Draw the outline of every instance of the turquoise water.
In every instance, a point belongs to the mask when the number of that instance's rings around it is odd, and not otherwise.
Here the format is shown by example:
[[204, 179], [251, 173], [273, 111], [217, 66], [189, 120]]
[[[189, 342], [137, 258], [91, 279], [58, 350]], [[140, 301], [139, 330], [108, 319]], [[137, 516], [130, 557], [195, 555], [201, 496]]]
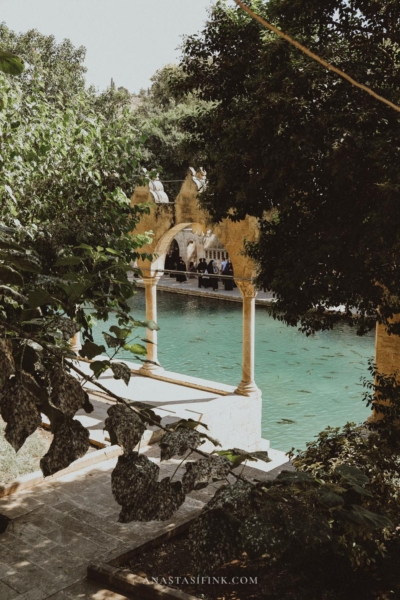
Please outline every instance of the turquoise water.
[[[374, 354], [374, 333], [359, 338], [352, 328], [342, 324], [330, 332], [321, 332], [309, 337], [273, 319], [264, 307], [256, 307], [256, 349], [255, 378], [263, 397], [262, 436], [270, 440], [272, 447], [286, 451], [292, 447], [301, 448], [326, 426], [340, 426], [348, 421], [361, 422], [370, 413], [362, 401], [363, 388], [360, 379], [368, 375], [367, 362]], [[237, 303], [162, 292], [158, 292], [158, 323], [161, 328], [158, 335], [158, 351], [159, 361], [165, 369], [237, 386], [241, 378], [241, 305]], [[132, 302], [132, 312], [137, 319], [144, 319], [145, 305], [143, 290], [139, 290]], [[121, 358], [133, 359], [129, 352], [121, 354]], [[99, 342], [101, 334], [99, 330], [95, 336]]]

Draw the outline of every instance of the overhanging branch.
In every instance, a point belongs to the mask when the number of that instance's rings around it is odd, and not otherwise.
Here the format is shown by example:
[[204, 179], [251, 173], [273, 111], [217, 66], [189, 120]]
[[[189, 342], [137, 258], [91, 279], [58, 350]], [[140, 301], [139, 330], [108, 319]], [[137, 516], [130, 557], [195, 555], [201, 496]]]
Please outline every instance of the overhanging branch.
[[358, 82], [348, 75], [336, 67], [332, 65], [289, 36], [268, 22], [263, 18], [255, 13], [240, 0], [235, 0], [235, 3], [247, 13], [255, 20], [265, 27], [279, 36], [308, 56], [329, 70], [335, 73], [347, 81], [352, 85], [366, 92], [379, 101], [399, 112], [400, 112], [400, 107], [377, 93], [367, 86]]

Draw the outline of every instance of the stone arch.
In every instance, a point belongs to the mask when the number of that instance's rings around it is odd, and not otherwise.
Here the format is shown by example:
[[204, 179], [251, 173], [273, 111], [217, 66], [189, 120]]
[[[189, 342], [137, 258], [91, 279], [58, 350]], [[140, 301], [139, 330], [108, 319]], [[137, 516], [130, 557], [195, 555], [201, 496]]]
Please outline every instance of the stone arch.
[[244, 240], [253, 241], [257, 239], [259, 230], [257, 219], [248, 216], [243, 220], [236, 223], [227, 218], [217, 224], [212, 224], [209, 214], [198, 205], [198, 194], [205, 185], [205, 176], [203, 171], [196, 173], [191, 169], [184, 180], [180, 191], [174, 203], [156, 203], [148, 187], [136, 187], [132, 200], [133, 204], [145, 202], [150, 206], [150, 214], [142, 217], [135, 232], [139, 233], [152, 232], [152, 242], [143, 247], [143, 251], [153, 255], [153, 262], [147, 261], [138, 261], [138, 265], [142, 270], [144, 275], [155, 276], [157, 271], [164, 267], [165, 255], [172, 240], [178, 232], [187, 227], [191, 227], [196, 233], [205, 233], [211, 229], [222, 242], [232, 261], [235, 277], [251, 280], [255, 273], [255, 266], [253, 261], [244, 254]]
[[[146, 260], [141, 266], [144, 276], [155, 276], [164, 269], [166, 255], [172, 241], [179, 232], [186, 228], [191, 227], [195, 230], [200, 230], [203, 226], [198, 223], [188, 223], [184, 222], [176, 225], [166, 232], [158, 242], [153, 251], [155, 257], [151, 265]], [[235, 275], [238, 277], [242, 277], [247, 274], [243, 266], [247, 266], [243, 260], [241, 254], [237, 253], [232, 255], [228, 248], [225, 248], [231, 257], [232, 262]], [[252, 270], [250, 274], [250, 277], [252, 274]]]
[[[162, 271], [164, 267], [165, 262], [165, 258], [171, 243], [177, 234], [185, 228], [191, 226], [191, 223], [184, 223], [177, 225], [173, 226], [171, 229], [164, 233], [154, 249], [154, 255], [155, 257], [150, 267], [150, 275], [153, 276], [158, 272]], [[147, 261], [147, 269], [149, 268], [149, 261]], [[142, 268], [144, 271], [146, 268], [144, 265]]]
[[[142, 217], [136, 228], [135, 233], [144, 234], [151, 231], [151, 242], [142, 247], [142, 251], [152, 255], [152, 260], [138, 260], [138, 266], [142, 271], [146, 297], [146, 319], [157, 321], [157, 300], [156, 287], [164, 267], [165, 257], [171, 242], [180, 231], [191, 226], [194, 233], [205, 233], [211, 229], [219, 239], [228, 253], [233, 265], [235, 279], [243, 301], [242, 379], [236, 391], [238, 394], [260, 398], [260, 391], [254, 382], [254, 342], [255, 320], [255, 298], [257, 293], [252, 281], [255, 271], [254, 262], [244, 254], [244, 240], [256, 241], [259, 231], [257, 219], [247, 216], [244, 220], [237, 222], [226, 219], [215, 225], [211, 223], [210, 215], [199, 206], [198, 195], [206, 185], [205, 173], [201, 170], [197, 172], [190, 169], [174, 202], [157, 202], [149, 187], [145, 186], [136, 188], [132, 200], [132, 204], [146, 203], [150, 208], [149, 214]], [[148, 328], [146, 334], [147, 362], [141, 371], [150, 376], [161, 369], [157, 359], [157, 332]]]

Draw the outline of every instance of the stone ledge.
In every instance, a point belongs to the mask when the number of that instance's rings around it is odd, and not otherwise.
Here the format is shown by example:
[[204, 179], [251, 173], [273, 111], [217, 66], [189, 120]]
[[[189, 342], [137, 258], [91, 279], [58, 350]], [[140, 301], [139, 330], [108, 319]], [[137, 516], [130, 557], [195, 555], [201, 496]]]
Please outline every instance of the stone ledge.
[[157, 532], [146, 535], [132, 544], [129, 550], [121, 552], [118, 548], [108, 554], [105, 562], [109, 565], [115, 567], [119, 567], [139, 553], [150, 548], [156, 547], [168, 540], [188, 530], [191, 524], [198, 516], [201, 512], [204, 506], [204, 502], [187, 496], [184, 503], [178, 510], [172, 518], [174, 522], [168, 521], [164, 523], [160, 522], [160, 526]]
[[155, 600], [161, 598], [176, 600], [198, 600], [198, 598], [180, 591], [158, 584], [148, 582], [143, 578], [133, 574], [127, 569], [120, 566], [125, 563], [139, 553], [153, 547], [157, 547], [166, 541], [187, 530], [191, 524], [201, 511], [204, 503], [194, 499], [188, 498], [183, 506], [190, 509], [189, 514], [176, 518], [174, 523], [162, 527], [159, 533], [128, 551], [118, 554], [118, 550], [108, 555], [108, 562], [98, 561], [91, 563], [87, 569], [87, 576], [89, 580], [108, 584], [118, 591], [128, 592], [140, 600]]
[[129, 570], [113, 567], [105, 563], [92, 563], [88, 568], [88, 578], [94, 581], [104, 584], [108, 584], [119, 591], [128, 593], [139, 600], [158, 600], [162, 598], [173, 600], [198, 600], [198, 597], [187, 594], [180, 590], [167, 587], [156, 583], [150, 582], [140, 576], [132, 574]]
[[[203, 391], [225, 396], [234, 394], [236, 387], [226, 384], [218, 382], [214, 382], [200, 378], [161, 369], [155, 372], [142, 370], [143, 366], [121, 358], [119, 361], [127, 365], [130, 369], [133, 376], [143, 377], [157, 380], [189, 388], [197, 389]], [[105, 355], [100, 355], [91, 360], [85, 359], [79, 356], [74, 359], [78, 362], [87, 363], [89, 364], [95, 360], [104, 360]], [[96, 389], [96, 385], [90, 384], [86, 388], [91, 390]], [[102, 376], [108, 376], [112, 371], [106, 371]], [[101, 376], [99, 381], [102, 382]]]
[[[197, 389], [207, 392], [214, 393], [223, 396], [231, 395], [235, 392], [235, 387], [224, 384], [218, 382], [216, 386], [211, 386], [209, 381], [172, 372], [164, 371], [159, 373], [155, 372], [146, 372], [141, 370], [138, 374], [147, 377], [168, 383], [179, 385], [190, 388]], [[120, 362], [125, 362], [121, 360]]]
[[40, 470], [23, 476], [7, 484], [0, 484], [0, 498], [9, 496], [15, 493], [35, 486], [46, 482], [46, 483], [73, 472], [110, 459], [119, 456], [122, 452], [121, 446], [115, 445], [94, 451], [71, 463], [67, 468], [60, 471], [51, 476], [45, 478]]
[[[205, 292], [189, 289], [184, 289], [176, 287], [173, 288], [167, 285], [163, 285], [159, 283], [157, 286], [157, 291], [167, 292], [172, 293], [178, 294], [195, 296], [203, 298], [209, 298], [239, 303], [242, 303], [242, 297], [219, 293], [211, 292]], [[271, 306], [276, 301], [273, 299], [260, 299], [256, 297], [255, 302], [256, 305], [265, 306]], [[144, 284], [140, 281], [136, 281], [136, 286], [139, 288], [145, 288]]]

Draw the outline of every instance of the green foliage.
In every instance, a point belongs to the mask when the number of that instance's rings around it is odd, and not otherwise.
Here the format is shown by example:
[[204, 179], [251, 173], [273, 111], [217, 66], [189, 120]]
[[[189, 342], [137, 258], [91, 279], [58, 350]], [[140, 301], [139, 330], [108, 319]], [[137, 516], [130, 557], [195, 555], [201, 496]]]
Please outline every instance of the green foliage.
[[[0, 189], [0, 359], [0, 412], [7, 423], [6, 438], [17, 451], [39, 425], [42, 413], [48, 417], [55, 438], [41, 462], [42, 471], [48, 477], [88, 451], [89, 433], [73, 416], [82, 408], [88, 413], [93, 409], [82, 386], [88, 380], [95, 382], [106, 370], [129, 385], [132, 372], [128, 365], [115, 359], [121, 349], [128, 349], [140, 360], [145, 360], [147, 339], [136, 335], [137, 328], [160, 329], [154, 321], [139, 321], [130, 315], [129, 300], [135, 292], [135, 285], [130, 276], [132, 260], [149, 257], [140, 250], [150, 239], [147, 234], [135, 235], [134, 228], [141, 215], [149, 211], [145, 206], [130, 206], [129, 196], [135, 184], [146, 182], [141, 165], [146, 155], [145, 138], [131, 112], [129, 93], [110, 89], [98, 96], [83, 86], [83, 49], [75, 50], [68, 41], [57, 47], [54, 40], [33, 32], [18, 37], [3, 27], [0, 35], [28, 61], [30, 73], [17, 82], [6, 79], [8, 93], [12, 101], [0, 116], [2, 147], [0, 170], [4, 184]], [[148, 460], [133, 453], [147, 426], [160, 425], [161, 419], [150, 407], [128, 403], [117, 397], [120, 403], [111, 407], [105, 424], [113, 443], [120, 443], [125, 451], [113, 475], [113, 493], [122, 506], [120, 520], [169, 519], [186, 498], [181, 484], [168, 478], [158, 481], [158, 470]], [[195, 447], [210, 437], [194, 430], [198, 423], [182, 420], [168, 430], [170, 453], [185, 451], [190, 439]], [[90, 375], [84, 375], [71, 359], [75, 358], [70, 348], [70, 339], [79, 331], [83, 338], [82, 356], [90, 360]], [[105, 345], [93, 343], [92, 329], [93, 321], [106, 321], [112, 312], [119, 323], [103, 333]], [[213, 477], [219, 475], [214, 467]]]
[[364, 395], [364, 400], [367, 405], [371, 407], [379, 419], [384, 419], [384, 423], [385, 431], [390, 428], [395, 436], [397, 432], [400, 415], [400, 389], [398, 373], [386, 374], [379, 372], [374, 362], [370, 359], [369, 364], [369, 368], [371, 379], [364, 379], [363, 385], [367, 390]]
[[[238, 8], [228, 8], [225, 2], [216, 2], [203, 31], [185, 40], [181, 65], [184, 75], [177, 83], [178, 91], [193, 92], [209, 107], [186, 121], [187, 130], [199, 139], [209, 185], [202, 196], [202, 205], [218, 220], [228, 216], [240, 220], [247, 214], [260, 218], [261, 235], [257, 243], [248, 245], [248, 250], [259, 266], [259, 287], [273, 290], [276, 296], [275, 313], [291, 325], [299, 324], [306, 333], [333, 326], [325, 307], [345, 305], [350, 323], [354, 320], [349, 308], [356, 308], [361, 316], [356, 322], [360, 334], [372, 327], [376, 320], [386, 323], [392, 314], [400, 311], [399, 234], [399, 176], [397, 166], [399, 158], [399, 114], [343, 80], [261, 26]], [[373, 1], [265, 0], [251, 3], [259, 14], [322, 57], [399, 105], [400, 43], [400, 2], [396, 0]]]
[[[202, 514], [192, 527], [190, 535], [194, 563], [199, 570], [214, 569], [235, 558], [239, 558], [245, 550], [252, 560], [265, 555], [274, 560], [280, 559], [291, 553], [300, 551], [305, 546], [319, 552], [341, 554], [348, 558], [354, 568], [365, 567], [384, 553], [384, 542], [389, 531], [393, 529], [393, 523], [387, 516], [370, 510], [365, 505], [365, 499], [372, 495], [362, 486], [370, 484], [369, 478], [354, 465], [336, 469], [329, 473], [325, 472], [317, 477], [310, 473], [282, 471], [274, 481], [265, 481], [253, 484], [239, 480], [233, 484], [221, 487], [205, 508]], [[225, 540], [227, 523], [230, 532], [228, 542]], [[363, 485], [354, 485], [355, 480]]]
[[[264, 105], [265, 97], [255, 93], [261, 83], [259, 65], [279, 66], [274, 85], [285, 83], [271, 109], [274, 127], [279, 120], [284, 144], [294, 124], [283, 110], [294, 67], [303, 69], [303, 62], [259, 30], [242, 15], [218, 3], [213, 14], [219, 23], [211, 57], [195, 44], [192, 58], [200, 61], [209, 89], [186, 95], [195, 75], [188, 66], [177, 74], [173, 89], [187, 86], [181, 96], [169, 97], [170, 73], [159, 74], [142, 108], [131, 114], [129, 93], [110, 90], [98, 96], [83, 86], [82, 51], [32, 32], [18, 37], [2, 28], [0, 38], [27, 60], [30, 72], [19, 81], [4, 77], [10, 102], [0, 115], [1, 157], [0, 218], [0, 413], [7, 424], [5, 437], [17, 451], [40, 423], [42, 412], [48, 417], [55, 438], [40, 464], [44, 474], [50, 476], [87, 452], [89, 433], [73, 416], [81, 408], [90, 413], [92, 408], [81, 383], [95, 380], [107, 370], [129, 385], [131, 374], [128, 364], [114, 361], [122, 347], [141, 359], [146, 348], [137, 341], [137, 328], [159, 329], [153, 321], [136, 321], [129, 313], [129, 300], [136, 289], [128, 273], [149, 237], [131, 235], [145, 207], [130, 207], [129, 196], [135, 183], [143, 182], [142, 165], [163, 153], [169, 138], [161, 139], [171, 122], [177, 136], [171, 147], [182, 148], [203, 136], [201, 127], [210, 118], [210, 165], [217, 155], [224, 157], [211, 174], [211, 195], [232, 183], [224, 202], [214, 206], [217, 219], [233, 206], [239, 218], [245, 189], [253, 190], [251, 211], [258, 216], [276, 203], [269, 201], [273, 186], [265, 193], [264, 183], [270, 179], [270, 148], [280, 149], [275, 128], [266, 128], [272, 139], [261, 154], [265, 121], [254, 122], [253, 102]], [[248, 482], [239, 477], [236, 483], [219, 489], [194, 526], [191, 536], [195, 560], [200, 568], [213, 568], [246, 552], [252, 559], [264, 555], [276, 559], [307, 546], [317, 552], [343, 554], [355, 568], [366, 566], [383, 554], [392, 524], [399, 525], [397, 488], [399, 452], [393, 411], [387, 411], [391, 423], [383, 437], [376, 429], [347, 427], [343, 433], [335, 430], [322, 433], [318, 441], [294, 459], [298, 472], [282, 472], [275, 481]], [[169, 519], [184, 501], [185, 494], [216, 480], [226, 479], [234, 467], [254, 458], [268, 460], [266, 453], [248, 453], [236, 448], [215, 453], [187, 466], [182, 482], [169, 477], [159, 480], [159, 467], [135, 450], [146, 428], [157, 424], [166, 430], [160, 446], [162, 460], [194, 453], [206, 439], [218, 444], [191, 420], [183, 420], [164, 428], [153, 409], [116, 398], [105, 424], [113, 443], [120, 443], [124, 451], [112, 476], [112, 491], [121, 508], [120, 521]], [[309, 208], [315, 198], [311, 175], [302, 189], [299, 172], [293, 194], [286, 195], [293, 156], [277, 160], [274, 164], [279, 218], [265, 222], [277, 228], [284, 224], [286, 201], [294, 197], [294, 210]], [[91, 375], [78, 380], [69, 341], [78, 330], [83, 336], [82, 354], [90, 360]], [[103, 332], [105, 345], [93, 343], [92, 320], [106, 321], [112, 311], [118, 324]], [[147, 148], [138, 120], [145, 109], [155, 133]], [[250, 43], [243, 53], [236, 52], [238, 39], [225, 54], [215, 50], [231, 39], [232, 32], [241, 34], [238, 41]], [[304, 136], [306, 120], [301, 120], [303, 101], [310, 116], [314, 100], [301, 98], [295, 121]], [[180, 127], [189, 123], [202, 124], [182, 141]], [[222, 169], [224, 182], [216, 177], [217, 169], [231, 162], [233, 182]], [[248, 144], [239, 159], [236, 143], [246, 132]], [[171, 149], [170, 173], [184, 164]], [[305, 174], [315, 149], [305, 143]], [[316, 165], [327, 174], [330, 161], [324, 155]], [[211, 90], [216, 77], [225, 100]], [[330, 97], [325, 87], [320, 93], [320, 102]], [[37, 58], [32, 53], [32, 40], [38, 45]], [[309, 68], [312, 78], [318, 81], [314, 67]], [[157, 115], [169, 113], [162, 122]], [[227, 152], [220, 154], [220, 142]], [[277, 9], [278, 1], [269, 4]]]
[[[135, 284], [130, 279], [131, 262], [141, 256], [140, 249], [150, 238], [146, 235], [135, 236], [132, 232], [141, 215], [149, 210], [145, 207], [131, 207], [128, 195], [136, 183], [144, 181], [140, 164], [142, 148], [141, 134], [131, 122], [128, 109], [121, 109], [121, 96], [112, 92], [97, 96], [84, 86], [83, 49], [74, 49], [68, 40], [57, 46], [54, 39], [32, 31], [19, 36], [0, 26], [0, 44], [24, 57], [28, 65], [27, 73], [18, 79], [3, 76], [10, 102], [0, 114], [1, 172], [0, 202], [0, 362], [3, 368], [0, 384], [0, 411], [7, 424], [5, 437], [17, 451], [41, 422], [40, 412], [49, 418], [55, 439], [41, 464], [45, 474], [49, 475], [66, 466], [87, 450], [88, 432], [71, 421], [76, 412], [82, 408], [87, 412], [93, 410], [81, 382], [70, 374], [70, 339], [79, 331], [83, 336], [83, 354], [91, 359], [108, 352], [106, 358], [91, 363], [93, 377], [97, 377], [109, 367], [115, 378], [129, 383], [131, 373], [127, 365], [112, 360], [124, 345], [135, 345], [137, 328], [144, 326], [129, 315], [129, 300], [135, 292]], [[106, 336], [107, 347], [94, 344], [92, 334], [93, 320], [107, 321], [110, 313], [115, 313], [118, 323]], [[143, 346], [137, 343], [137, 354], [143, 354]], [[4, 60], [12, 59], [6, 50], [3, 54]]]
[[232, 469], [247, 461], [261, 460], [265, 462], [270, 462], [267, 452], [261, 451], [256, 451], [250, 453], [236, 448], [227, 450], [217, 451], [216, 452], [219, 456], [224, 457], [232, 463]]
[[7, 74], [12, 75], [20, 75], [24, 70], [24, 63], [22, 59], [14, 54], [8, 51], [4, 50], [0, 50], [0, 71]]
[[[18, 56], [7, 50], [0, 48], [0, 72], [9, 75], [21, 75], [25, 69], [25, 65], [23, 60]], [[0, 111], [7, 107], [8, 102], [8, 98], [7, 94], [4, 90], [0, 90]]]
[[[341, 509], [341, 516], [345, 529], [344, 535], [337, 537], [338, 551], [348, 556], [355, 567], [366, 566], [377, 560], [380, 553], [384, 556], [386, 540], [390, 537], [387, 532], [381, 530], [388, 516], [396, 527], [400, 522], [399, 501], [400, 451], [398, 432], [394, 433], [391, 427], [382, 424], [359, 427], [349, 423], [341, 430], [337, 428], [329, 428], [319, 434], [317, 441], [308, 444], [306, 451], [299, 451], [297, 455], [292, 455], [294, 466], [302, 473], [311, 475], [320, 481], [327, 481], [338, 475], [341, 477], [340, 485], [344, 485], [347, 489], [345, 496], [351, 500], [353, 507], [351, 512]], [[361, 535], [361, 531], [356, 529], [359, 524], [370, 531]], [[335, 498], [327, 498], [328, 503], [336, 502]], [[384, 520], [377, 515], [386, 515]]]
[[[179, 180], [183, 179], [189, 166], [200, 166], [204, 160], [204, 156], [199, 149], [197, 136], [191, 133], [186, 126], [186, 122], [194, 117], [199, 110], [203, 110], [207, 104], [200, 100], [196, 92], [183, 93], [177, 90], [177, 83], [185, 78], [180, 66], [168, 65], [157, 71], [151, 79], [152, 83], [150, 89], [141, 91], [138, 97], [132, 99], [137, 106], [133, 112], [134, 121], [140, 129], [146, 141], [145, 161], [147, 168], [157, 168], [160, 172], [160, 178], [169, 182], [164, 184], [165, 190], [173, 201], [181, 186]], [[171, 184], [170, 180], [178, 182]]]
[[[364, 382], [368, 390], [365, 399], [382, 419], [358, 427], [351, 423], [342, 428], [328, 428], [320, 433], [316, 441], [308, 443], [306, 451], [289, 452], [295, 471], [283, 471], [272, 481], [257, 480], [253, 483], [240, 478], [235, 483], [221, 487], [205, 507], [202, 514], [192, 527], [190, 537], [193, 565], [201, 572], [216, 568], [229, 561], [240, 558], [244, 551], [251, 561], [262, 557], [269, 561], [280, 561], [290, 567], [297, 561], [292, 557], [300, 556], [307, 547], [307, 560], [322, 560], [341, 570], [345, 564], [349, 570], [373, 570], [385, 564], [388, 548], [396, 553], [398, 545], [397, 532], [400, 525], [400, 460], [399, 415], [400, 398], [395, 376], [386, 376], [377, 372], [375, 365], [371, 363], [370, 368], [376, 383]], [[198, 467], [188, 465], [183, 481], [185, 487], [195, 489], [212, 480], [212, 464], [206, 460], [198, 462]], [[215, 452], [222, 458], [229, 461], [233, 467], [238, 466], [248, 453], [236, 449]], [[215, 465], [217, 472], [224, 465]]]
[[86, 52], [84, 47], [75, 48], [69, 39], [57, 44], [54, 36], [46, 36], [34, 29], [19, 34], [9, 29], [4, 22], [0, 26], [0, 47], [6, 51], [18, 55], [24, 62], [26, 66], [25, 72], [19, 80], [26, 94], [31, 95], [35, 88], [33, 74], [38, 75], [42, 78], [46, 97], [50, 101], [54, 102], [70, 100], [85, 89], [85, 77], [86, 69], [83, 64]]

